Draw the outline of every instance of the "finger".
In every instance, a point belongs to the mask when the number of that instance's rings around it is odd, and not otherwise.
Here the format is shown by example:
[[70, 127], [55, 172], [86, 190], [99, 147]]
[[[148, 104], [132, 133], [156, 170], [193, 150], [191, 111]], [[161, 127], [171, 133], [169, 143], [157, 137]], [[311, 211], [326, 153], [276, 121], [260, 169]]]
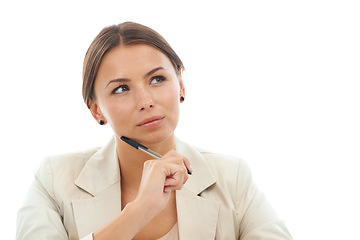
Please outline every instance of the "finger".
[[178, 179], [173, 178], [169, 178], [165, 179], [164, 186], [170, 186], [175, 187], [179, 186], [179, 188], [183, 188], [181, 187], [186, 183], [187, 179], [187, 178], [186, 174], [183, 178], [176, 178]]
[[191, 174], [193, 173], [193, 169], [191, 165], [189, 160], [185, 157], [183, 158], [183, 162], [187, 170], [188, 174], [192, 175]]
[[193, 171], [193, 169], [191, 165], [189, 160], [184, 156], [180, 154], [173, 150], [171, 150], [160, 159], [162, 160], [175, 163], [179, 165], [185, 165], [183, 166], [187, 169], [187, 173], [191, 175]]
[[183, 188], [183, 184], [179, 185], [174, 185], [164, 186], [164, 189], [179, 190], [181, 190]]
[[164, 186], [180, 186], [181, 189], [183, 184], [184, 185], [188, 179], [188, 175], [186, 174], [186, 170], [184, 166], [181, 166], [174, 164], [173, 165], [174, 168], [170, 175], [167, 175], [165, 180], [164, 182]]
[[164, 155], [162, 156], [164, 157], [168, 157], [177, 156], [180, 154], [178, 153], [174, 150], [171, 150], [169, 151]]
[[169, 193], [174, 189], [170, 186], [166, 186], [166, 188], [165, 186], [163, 192], [165, 193]]
[[186, 168], [183, 163], [179, 163], [176, 161], [174, 162], [163, 162], [164, 165], [163, 166], [169, 171], [166, 171], [166, 177], [172, 177], [174, 178], [179, 177], [186, 176]]

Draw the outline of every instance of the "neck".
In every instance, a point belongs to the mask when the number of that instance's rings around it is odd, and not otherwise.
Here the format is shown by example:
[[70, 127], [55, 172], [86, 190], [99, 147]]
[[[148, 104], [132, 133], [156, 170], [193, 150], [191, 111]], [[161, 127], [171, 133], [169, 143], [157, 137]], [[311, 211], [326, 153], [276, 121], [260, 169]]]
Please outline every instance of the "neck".
[[[120, 167], [121, 175], [121, 185], [125, 184], [126, 186], [138, 189], [141, 180], [144, 162], [155, 158], [141, 151], [136, 149], [124, 142], [120, 139], [116, 137], [116, 148]], [[154, 144], [143, 144], [148, 148], [162, 155], [166, 154], [170, 150], [175, 148], [175, 142], [174, 135], [171, 135], [169, 138], [161, 142]]]

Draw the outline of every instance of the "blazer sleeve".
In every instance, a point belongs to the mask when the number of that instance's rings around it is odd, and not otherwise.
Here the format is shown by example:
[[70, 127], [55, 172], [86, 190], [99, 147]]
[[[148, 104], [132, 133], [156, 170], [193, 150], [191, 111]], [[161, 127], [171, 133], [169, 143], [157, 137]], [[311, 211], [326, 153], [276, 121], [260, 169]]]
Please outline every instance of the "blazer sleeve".
[[240, 224], [240, 231], [239, 235], [241, 240], [291, 240], [292, 238], [283, 221], [280, 220], [271, 206], [266, 199], [264, 195], [257, 187], [253, 181], [250, 170], [246, 163], [242, 162], [239, 166], [238, 171], [236, 202], [238, 217]]
[[[49, 240], [47, 239], [56, 240], [69, 240], [68, 235], [63, 223], [63, 219], [60, 213], [60, 209], [56, 201], [53, 189], [53, 176], [50, 161], [48, 160], [43, 162], [43, 163], [35, 174], [35, 178], [29, 189], [23, 205], [18, 212], [17, 221], [16, 240]], [[92, 240], [92, 234], [91, 234], [81, 240]]]

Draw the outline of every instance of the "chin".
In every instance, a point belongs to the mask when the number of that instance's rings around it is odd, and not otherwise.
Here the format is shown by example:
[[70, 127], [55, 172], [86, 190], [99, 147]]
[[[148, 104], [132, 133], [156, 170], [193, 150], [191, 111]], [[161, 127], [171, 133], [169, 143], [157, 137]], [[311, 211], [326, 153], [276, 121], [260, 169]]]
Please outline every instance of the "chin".
[[160, 143], [168, 140], [174, 136], [174, 131], [166, 133], [154, 133], [146, 134], [146, 136], [143, 136], [138, 139], [141, 142], [145, 144], [151, 145], [158, 144]]
[[173, 123], [171, 127], [169, 123], [157, 129], [155, 129], [148, 131], [143, 131], [137, 132], [136, 136], [134, 136], [134, 140], [144, 144], [146, 147], [146, 143], [148, 145], [155, 145], [166, 141], [173, 138], [174, 136], [174, 132], [176, 128], [176, 124], [175, 126]]
[[123, 136], [127, 137], [136, 141], [146, 146], [149, 145], [155, 145], [164, 142], [173, 138], [174, 136], [174, 132], [176, 128], [177, 124], [170, 124], [168, 123], [156, 129], [149, 130], [145, 130], [133, 129], [133, 131], [130, 130], [130, 131], [126, 133], [125, 132], [121, 133], [124, 135], [119, 135], [120, 137]]

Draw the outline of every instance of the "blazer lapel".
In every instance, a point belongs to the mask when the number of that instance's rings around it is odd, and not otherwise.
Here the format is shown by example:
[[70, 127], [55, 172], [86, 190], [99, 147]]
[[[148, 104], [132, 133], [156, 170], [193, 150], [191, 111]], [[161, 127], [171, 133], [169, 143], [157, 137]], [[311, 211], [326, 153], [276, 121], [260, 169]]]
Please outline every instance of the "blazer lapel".
[[218, 217], [219, 209], [219, 204], [214, 201], [207, 199], [202, 198], [187, 190], [183, 188], [183, 190], [177, 192], [176, 196], [177, 200], [178, 224], [179, 228], [179, 240], [196, 240], [200, 239], [205, 240], [214, 240], [215, 238]]
[[82, 199], [73, 200], [72, 202], [73, 212], [79, 238], [80, 239], [97, 230], [116, 217], [121, 211], [121, 198], [118, 184], [115, 184], [100, 194], [93, 197]]
[[215, 201], [201, 197], [202, 192], [216, 183], [216, 179], [208, 165], [207, 165], [203, 156], [199, 152], [188, 145], [176, 139], [176, 151], [188, 158], [192, 166], [194, 173], [191, 175], [181, 191], [177, 191], [176, 195], [179, 233], [179, 240], [195, 240], [199, 239], [206, 240], [215, 239], [216, 230], [220, 205]]
[[[73, 212], [79, 237], [79, 239], [98, 229], [117, 216], [121, 211], [120, 171], [115, 146], [115, 141], [113, 138], [111, 142], [91, 156], [75, 181], [75, 184], [85, 191], [83, 197], [72, 201]], [[215, 201], [201, 197], [202, 192], [216, 183], [216, 179], [202, 155], [197, 150], [182, 142], [176, 139], [176, 151], [185, 156], [189, 159], [194, 171], [181, 191], [176, 191], [177, 210], [179, 233], [180, 240], [196, 240], [200, 239], [205, 240], [215, 239], [216, 230], [220, 205]]]
[[121, 201], [120, 178], [120, 172], [115, 145], [115, 141], [113, 138], [112, 141], [91, 156], [75, 181], [76, 185], [87, 193], [84, 198], [73, 200], [72, 205], [79, 238], [81, 238], [98, 229], [111, 220], [121, 212]]

